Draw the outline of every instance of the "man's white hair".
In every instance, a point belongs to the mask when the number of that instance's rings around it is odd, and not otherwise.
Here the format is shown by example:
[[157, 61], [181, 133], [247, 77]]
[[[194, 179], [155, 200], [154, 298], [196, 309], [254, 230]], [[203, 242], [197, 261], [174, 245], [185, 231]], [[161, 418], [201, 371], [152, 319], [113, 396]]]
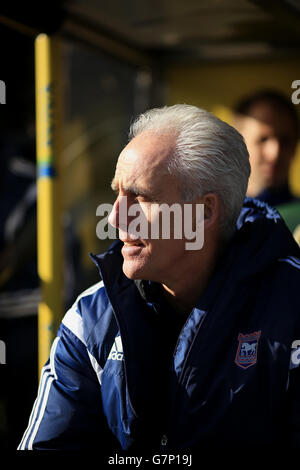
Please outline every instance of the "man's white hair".
[[179, 179], [183, 202], [190, 202], [210, 192], [217, 193], [222, 205], [221, 227], [225, 238], [230, 238], [235, 230], [235, 224], [242, 207], [246, 192], [250, 173], [249, 155], [243, 138], [238, 131], [228, 124], [206, 111], [195, 106], [184, 104], [171, 105], [149, 110], [137, 117], [131, 126], [129, 134], [130, 139], [145, 131], [161, 134], [174, 132], [175, 140], [175, 145], [167, 164], [168, 171]]

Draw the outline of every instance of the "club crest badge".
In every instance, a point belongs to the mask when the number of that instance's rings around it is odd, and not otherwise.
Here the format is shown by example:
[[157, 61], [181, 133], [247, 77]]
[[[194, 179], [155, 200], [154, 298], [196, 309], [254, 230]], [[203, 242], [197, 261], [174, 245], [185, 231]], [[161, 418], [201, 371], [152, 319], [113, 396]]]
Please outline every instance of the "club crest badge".
[[261, 331], [258, 331], [251, 334], [239, 334], [238, 339], [239, 343], [235, 359], [235, 363], [240, 367], [246, 369], [253, 365], [257, 362], [257, 354], [258, 344], [261, 333]]

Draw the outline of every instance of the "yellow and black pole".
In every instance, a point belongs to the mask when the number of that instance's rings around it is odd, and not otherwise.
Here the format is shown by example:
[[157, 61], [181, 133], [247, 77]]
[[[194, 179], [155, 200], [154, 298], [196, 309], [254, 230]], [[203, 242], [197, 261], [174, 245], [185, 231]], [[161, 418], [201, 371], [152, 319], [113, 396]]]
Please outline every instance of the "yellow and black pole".
[[61, 114], [60, 109], [61, 105], [59, 64], [59, 40], [41, 33], [35, 40], [35, 69], [36, 91], [36, 134], [37, 156], [37, 206], [38, 270], [40, 279], [42, 296], [38, 311], [38, 359], [40, 371], [48, 358], [52, 342], [54, 338], [63, 312], [62, 287], [62, 216], [60, 183], [61, 179]]

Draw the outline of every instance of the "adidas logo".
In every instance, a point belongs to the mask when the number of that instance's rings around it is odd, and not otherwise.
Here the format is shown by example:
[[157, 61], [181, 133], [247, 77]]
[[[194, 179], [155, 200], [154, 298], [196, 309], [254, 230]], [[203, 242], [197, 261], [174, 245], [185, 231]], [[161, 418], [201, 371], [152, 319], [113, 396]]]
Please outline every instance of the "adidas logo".
[[118, 337], [116, 337], [108, 358], [108, 359], [122, 361], [123, 359], [123, 348], [121, 338], [119, 335]]

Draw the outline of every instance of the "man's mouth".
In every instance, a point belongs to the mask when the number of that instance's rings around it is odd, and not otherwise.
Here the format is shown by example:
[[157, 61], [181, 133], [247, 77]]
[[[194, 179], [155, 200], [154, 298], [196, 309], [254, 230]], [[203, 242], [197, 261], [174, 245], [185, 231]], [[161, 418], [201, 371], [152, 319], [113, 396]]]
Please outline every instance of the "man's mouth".
[[138, 255], [145, 246], [145, 245], [142, 241], [138, 240], [133, 240], [135, 241], [130, 240], [132, 241], [123, 241], [124, 245], [122, 249], [122, 253], [123, 255], [132, 256]]
[[124, 242], [124, 246], [143, 246], [145, 245], [141, 242], [139, 241], [129, 242], [125, 242], [124, 240], [123, 244]]

